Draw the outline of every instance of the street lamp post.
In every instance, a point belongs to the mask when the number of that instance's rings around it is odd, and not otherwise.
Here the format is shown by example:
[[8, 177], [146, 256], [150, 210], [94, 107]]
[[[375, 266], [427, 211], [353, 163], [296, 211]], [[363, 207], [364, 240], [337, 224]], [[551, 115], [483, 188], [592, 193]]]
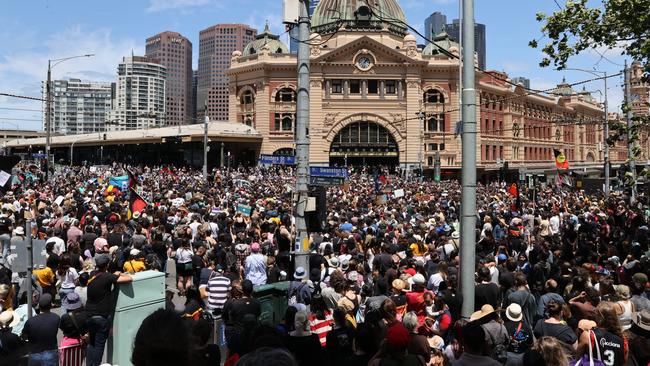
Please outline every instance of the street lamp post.
[[203, 176], [206, 181], [207, 181], [208, 177], [208, 169], [207, 165], [208, 151], [208, 129], [209, 117], [207, 111], [207, 104], [206, 102], [205, 109], [204, 125], [203, 148]]
[[424, 159], [423, 152], [423, 141], [424, 127], [426, 116], [426, 114], [422, 111], [416, 113], [416, 115], [419, 119], [421, 123], [420, 123], [419, 146], [419, 150], [418, 157], [419, 165], [420, 181], [422, 180], [423, 174], [423, 157]]
[[52, 99], [51, 82], [51, 70], [57, 65], [61, 63], [72, 59], [86, 57], [91, 57], [95, 54], [86, 54], [84, 55], [80, 55], [57, 59], [48, 59], [48, 65], [46, 87], [46, 145], [45, 149], [46, 155], [46, 167], [45, 176], [47, 181], [49, 179], [50, 159], [50, 151], [51, 129], [51, 113], [52, 115], [51, 106]]
[[605, 197], [609, 197], [610, 193], [610, 166], [608, 137], [609, 137], [608, 108], [607, 71], [590, 70], [574, 68], [568, 68], [565, 70], [580, 71], [589, 73], [598, 77], [603, 77], [604, 83], [604, 110], [603, 133], [603, 152], [605, 185], [604, 189]]

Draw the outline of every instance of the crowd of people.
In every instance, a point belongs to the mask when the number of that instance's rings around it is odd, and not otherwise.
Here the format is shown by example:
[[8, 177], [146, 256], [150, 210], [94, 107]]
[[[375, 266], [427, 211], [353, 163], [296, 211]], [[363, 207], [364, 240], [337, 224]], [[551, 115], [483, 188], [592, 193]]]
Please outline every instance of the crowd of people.
[[[345, 184], [328, 188], [324, 227], [310, 233], [309, 266], [296, 266], [291, 250], [295, 239], [295, 219], [292, 215], [294, 176], [290, 167], [215, 169], [207, 179], [191, 168], [131, 167], [131, 173], [117, 164], [110, 167], [67, 167], [46, 181], [19, 169], [12, 185], [0, 198], [0, 311], [0, 364], [16, 365], [28, 358], [31, 365], [65, 364], [64, 348], [85, 345], [86, 366], [100, 365], [111, 329], [115, 286], [132, 281], [134, 273], [149, 270], [165, 272], [177, 285], [167, 287], [167, 305], [144, 319], [133, 343], [133, 365], [347, 365], [589, 365], [650, 365], [650, 295], [648, 254], [650, 209], [641, 196], [633, 205], [625, 194], [613, 193], [611, 197], [551, 186], [537, 186], [532, 196], [522, 187], [514, 191], [501, 182], [477, 186], [477, 209], [474, 314], [462, 317], [463, 296], [459, 288], [460, 242], [460, 184], [456, 181], [406, 180], [381, 169], [355, 169]], [[16, 245], [23, 245], [26, 235], [46, 240], [46, 264], [34, 270], [31, 282], [10, 271]], [[270, 286], [284, 292], [281, 322], [275, 322], [256, 295]], [[130, 174], [129, 188], [112, 187], [110, 177]], [[133, 191], [147, 203], [133, 211]], [[23, 230], [26, 216], [34, 221], [32, 233]], [[33, 316], [28, 320], [28, 300], [33, 304]], [[29, 285], [33, 287], [33, 299], [26, 299]]]

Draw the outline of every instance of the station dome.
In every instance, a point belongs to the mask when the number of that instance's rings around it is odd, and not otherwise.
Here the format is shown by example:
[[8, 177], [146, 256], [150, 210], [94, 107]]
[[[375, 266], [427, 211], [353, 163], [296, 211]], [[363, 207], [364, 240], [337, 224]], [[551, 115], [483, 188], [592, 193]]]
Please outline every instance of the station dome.
[[267, 23], [263, 32], [257, 35], [255, 40], [249, 43], [244, 49], [241, 56], [247, 56], [255, 54], [260, 52], [264, 48], [268, 48], [270, 53], [289, 53], [289, 49], [283, 42], [279, 40], [279, 36], [271, 33], [268, 23]]
[[347, 30], [368, 31], [378, 31], [385, 29], [396, 35], [403, 37], [407, 31], [405, 14], [396, 0], [321, 0], [317, 6], [312, 17], [312, 31], [321, 34], [330, 34], [335, 32], [342, 28]]

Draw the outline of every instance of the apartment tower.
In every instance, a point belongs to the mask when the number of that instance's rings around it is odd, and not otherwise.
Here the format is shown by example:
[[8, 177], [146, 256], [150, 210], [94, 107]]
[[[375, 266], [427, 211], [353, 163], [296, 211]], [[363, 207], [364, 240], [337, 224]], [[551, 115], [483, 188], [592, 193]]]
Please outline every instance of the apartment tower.
[[204, 106], [207, 105], [207, 113], [211, 120], [228, 121], [229, 101], [228, 85], [229, 80], [224, 71], [229, 69], [233, 50], [243, 50], [246, 45], [255, 39], [258, 31], [244, 24], [217, 24], [201, 31], [199, 37], [199, 49], [197, 95], [197, 118], [201, 120], [205, 115]]
[[171, 126], [180, 125], [192, 123], [192, 44], [187, 38], [176, 32], [166, 31], [147, 38], [146, 43], [146, 57], [158, 60], [160, 64], [166, 67], [167, 71], [166, 88], [165, 92], [166, 96], [166, 118], [162, 125]]

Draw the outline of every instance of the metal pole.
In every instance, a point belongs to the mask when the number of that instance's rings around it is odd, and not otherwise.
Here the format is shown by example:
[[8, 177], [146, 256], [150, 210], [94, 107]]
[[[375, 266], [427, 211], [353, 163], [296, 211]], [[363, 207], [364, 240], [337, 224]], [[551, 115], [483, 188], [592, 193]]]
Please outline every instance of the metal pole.
[[308, 12], [309, 0], [299, 0], [299, 42], [297, 58], [298, 68], [298, 80], [295, 142], [297, 163], [296, 168], [296, 185], [294, 202], [295, 206], [294, 211], [296, 230], [296, 244], [294, 248], [295, 258], [295, 266], [308, 269], [308, 235], [304, 213], [308, 197], [309, 167], [309, 142], [306, 132], [309, 121], [309, 110], [310, 54], [308, 42], [310, 31], [310, 22]]
[[627, 66], [627, 60], [625, 60], [625, 68], [624, 72], [625, 80], [625, 99], [627, 111], [626, 113], [627, 125], [627, 134], [628, 154], [629, 166], [632, 177], [633, 185], [631, 190], [630, 205], [636, 201], [636, 164], [634, 152], [633, 131], [634, 124], [632, 120], [633, 116], [631, 108], [630, 70]]
[[101, 146], [100, 147], [100, 165], [104, 164], [103, 163], [103, 149], [104, 149], [103, 145]]
[[46, 144], [45, 148], [46, 158], [46, 168], [45, 175], [46, 181], [49, 180], [50, 158], [51, 127], [51, 62], [52, 61], [48, 60], [48, 65], [46, 87]]
[[208, 150], [208, 128], [209, 118], [207, 108], [207, 103], [206, 103], [204, 108], [205, 112], [204, 123], [203, 149], [203, 171], [202, 171], [204, 179], [207, 181], [208, 179], [208, 170], [207, 166]]
[[73, 141], [71, 144], [70, 149], [70, 166], [73, 166], [73, 155], [74, 157], [73, 153], [74, 143], [77, 141]]
[[476, 207], [476, 99], [474, 61], [474, 35], [475, 31], [474, 16], [474, 0], [462, 0], [463, 11], [462, 16], [462, 78], [463, 82], [462, 101], [462, 184], [460, 240], [461, 238], [460, 253], [461, 269], [460, 288], [463, 298], [461, 313], [463, 317], [469, 317], [474, 311], [475, 275], [475, 244]]
[[26, 220], [26, 224], [25, 224], [27, 243], [26, 245], [27, 249], [28, 262], [27, 269], [27, 279], [26, 283], [27, 289], [27, 313], [28, 319], [32, 319], [33, 295], [32, 277], [33, 269], [33, 257], [32, 234], [32, 229], [31, 231], [32, 222], [31, 218]]
[[225, 145], [223, 141], [220, 146], [221, 147], [220, 152], [220, 168], [223, 168], [224, 166], [224, 149]]
[[610, 173], [609, 148], [608, 139], [609, 135], [608, 112], [608, 102], [607, 79], [607, 72], [604, 72], [604, 115], [603, 129], [604, 137], [603, 136], [604, 144], [604, 167], [605, 187], [604, 189], [605, 197], [608, 198], [610, 194]]

